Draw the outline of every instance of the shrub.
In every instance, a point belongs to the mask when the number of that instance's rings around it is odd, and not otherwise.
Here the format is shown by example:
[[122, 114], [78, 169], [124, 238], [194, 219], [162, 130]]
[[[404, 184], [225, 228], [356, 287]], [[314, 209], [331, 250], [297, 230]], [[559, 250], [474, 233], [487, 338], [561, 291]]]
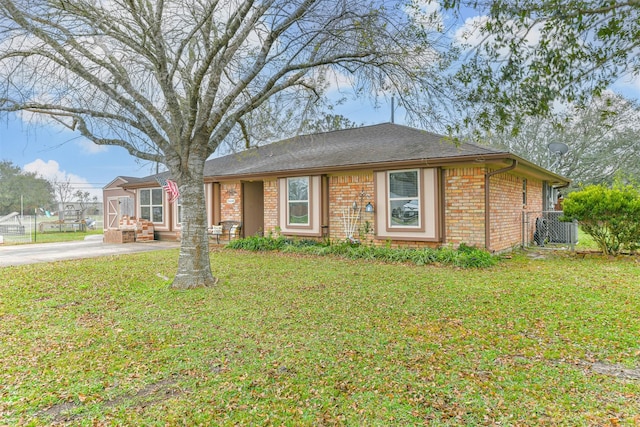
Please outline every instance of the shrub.
[[323, 243], [312, 240], [304, 240], [288, 239], [281, 236], [277, 238], [252, 236], [247, 238], [232, 241], [227, 247], [233, 249], [241, 249], [255, 251], [277, 250], [289, 253], [303, 253], [321, 256], [330, 255], [351, 259], [373, 260], [394, 263], [412, 263], [418, 265], [437, 263], [464, 268], [480, 268], [492, 266], [497, 262], [497, 258], [483, 250], [461, 244], [456, 250], [452, 247], [444, 247], [436, 249], [425, 248], [420, 249], [380, 247], [369, 245], [355, 245], [349, 242], [343, 242], [332, 244]]
[[253, 251], [260, 251], [281, 250], [288, 244], [288, 240], [281, 236], [277, 238], [256, 236], [252, 236], [241, 239], [232, 240], [227, 246], [228, 248], [235, 249], [239, 249]]
[[282, 236], [275, 238], [271, 236], [264, 237], [260, 236], [252, 236], [241, 239], [233, 240], [226, 246], [231, 249], [237, 249], [253, 251], [288, 250], [286, 249], [290, 247], [295, 248], [313, 247], [312, 248], [325, 246], [328, 244], [311, 239], [293, 239]]
[[634, 253], [640, 241], [640, 193], [635, 185], [623, 184], [617, 180], [611, 188], [602, 185], [590, 185], [579, 191], [570, 193], [563, 203], [564, 214], [562, 220], [578, 220], [583, 230], [592, 237], [604, 254], [615, 255], [624, 249]]

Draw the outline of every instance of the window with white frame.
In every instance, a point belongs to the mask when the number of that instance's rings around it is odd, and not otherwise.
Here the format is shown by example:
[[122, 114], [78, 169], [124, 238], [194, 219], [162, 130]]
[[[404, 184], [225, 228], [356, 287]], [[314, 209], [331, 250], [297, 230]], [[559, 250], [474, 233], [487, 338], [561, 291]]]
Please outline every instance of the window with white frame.
[[176, 202], [177, 218], [177, 223], [179, 226], [182, 222], [182, 215], [183, 211], [182, 209], [181, 198], [178, 198]]
[[140, 201], [140, 218], [156, 223], [163, 223], [163, 188], [155, 188], [153, 189], [143, 189], [139, 191]]
[[287, 224], [294, 226], [304, 226], [309, 225], [309, 177], [294, 177], [292, 178], [287, 178]]
[[388, 196], [389, 228], [420, 228], [422, 219], [421, 216], [420, 178], [418, 170], [403, 170], [388, 172]]

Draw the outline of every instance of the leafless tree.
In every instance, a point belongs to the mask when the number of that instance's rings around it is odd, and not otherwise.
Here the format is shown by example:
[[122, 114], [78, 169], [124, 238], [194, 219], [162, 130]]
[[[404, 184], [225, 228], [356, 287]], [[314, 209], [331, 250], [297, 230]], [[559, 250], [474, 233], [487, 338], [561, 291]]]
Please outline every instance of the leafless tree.
[[69, 179], [63, 180], [57, 178], [53, 178], [50, 182], [55, 194], [59, 204], [60, 209], [64, 209], [64, 207], [67, 203], [72, 201], [73, 192], [73, 188]]
[[295, 99], [321, 95], [334, 81], [347, 81], [358, 93], [378, 95], [393, 92], [414, 119], [425, 119], [442, 105], [447, 92], [441, 72], [449, 59], [437, 14], [421, 10], [421, 5], [387, 0], [154, 0], [1, 0], [0, 5], [0, 111], [28, 111], [62, 123], [97, 144], [121, 146], [140, 159], [164, 164], [179, 187], [183, 209], [182, 238], [177, 272], [172, 287], [187, 288], [213, 285], [216, 281], [211, 272], [208, 246], [203, 174], [204, 163], [230, 133], [240, 127], [243, 119], [275, 97]]

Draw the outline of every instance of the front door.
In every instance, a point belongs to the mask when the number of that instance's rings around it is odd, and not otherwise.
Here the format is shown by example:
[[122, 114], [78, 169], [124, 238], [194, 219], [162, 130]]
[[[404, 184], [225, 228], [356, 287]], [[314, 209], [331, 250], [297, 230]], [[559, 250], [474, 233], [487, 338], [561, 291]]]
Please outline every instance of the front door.
[[133, 201], [131, 197], [124, 197], [119, 197], [109, 198], [107, 202], [107, 222], [106, 229], [118, 229], [120, 220], [123, 215], [133, 216]]
[[252, 182], [243, 182], [243, 192], [242, 190], [243, 200], [242, 206], [243, 208], [243, 224], [242, 228], [243, 236], [264, 235], [264, 186], [262, 181], [254, 181]]

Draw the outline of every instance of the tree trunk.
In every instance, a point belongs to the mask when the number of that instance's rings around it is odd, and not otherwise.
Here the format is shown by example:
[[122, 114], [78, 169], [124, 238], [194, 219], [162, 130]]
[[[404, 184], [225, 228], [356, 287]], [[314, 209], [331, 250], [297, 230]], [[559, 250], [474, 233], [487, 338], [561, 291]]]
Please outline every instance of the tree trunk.
[[176, 180], [180, 190], [180, 198], [182, 206], [181, 243], [177, 272], [171, 287], [175, 289], [186, 289], [212, 286], [217, 283], [217, 279], [213, 277], [210, 265], [210, 259], [209, 244], [207, 232], [207, 220], [203, 176], [204, 160], [195, 164], [190, 165], [188, 173], [184, 173]]

